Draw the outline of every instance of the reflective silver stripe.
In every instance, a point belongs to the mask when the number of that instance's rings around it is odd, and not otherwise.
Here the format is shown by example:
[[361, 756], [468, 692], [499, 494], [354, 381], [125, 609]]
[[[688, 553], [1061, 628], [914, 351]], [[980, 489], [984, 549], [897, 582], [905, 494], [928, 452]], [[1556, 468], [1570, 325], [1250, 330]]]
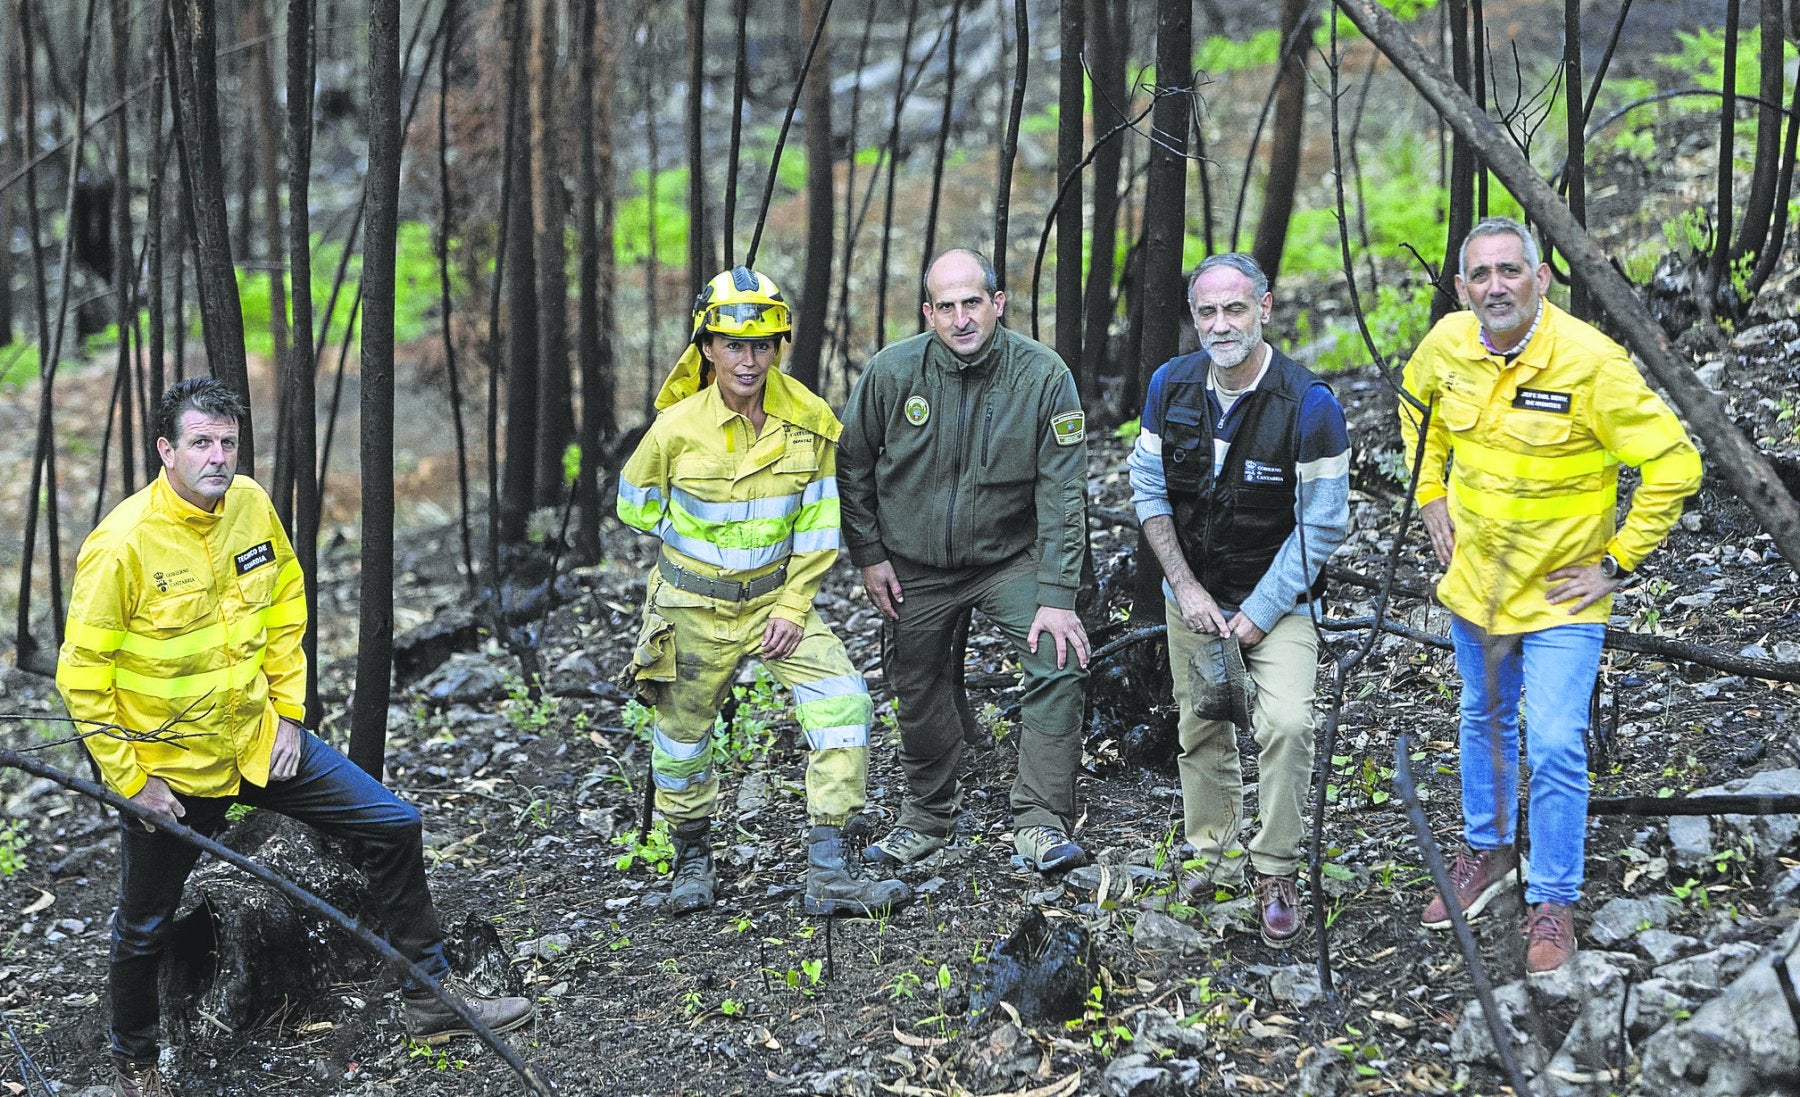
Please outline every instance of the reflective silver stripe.
[[848, 748], [866, 748], [868, 744], [868, 728], [866, 724], [857, 724], [803, 730], [811, 750], [818, 750]]
[[653, 771], [653, 783], [657, 788], [673, 792], [685, 791], [691, 787], [708, 782], [712, 777], [711, 766], [690, 777], [676, 777]]
[[834, 697], [867, 693], [867, 686], [860, 673], [852, 672], [847, 674], [791, 686], [796, 706], [809, 702]]
[[823, 478], [807, 485], [802, 495], [803, 499], [803, 505], [810, 505], [826, 498], [834, 498], [838, 497], [836, 478], [832, 476]]
[[[726, 549], [703, 540], [684, 536], [677, 531], [669, 520], [665, 519], [659, 523], [657, 532], [665, 544], [691, 557], [724, 569], [736, 571], [751, 571], [779, 562], [793, 553], [794, 538], [786, 538], [772, 545], [755, 549]], [[836, 539], [837, 531], [832, 531], [832, 536]]]
[[679, 488], [673, 488], [672, 495], [674, 504], [698, 520], [719, 524], [735, 523], [752, 520], [788, 517], [800, 510], [802, 495], [793, 494], [739, 501], [713, 502], [701, 499]]
[[660, 503], [662, 499], [660, 490], [654, 486], [640, 487], [621, 478], [618, 489], [618, 495], [628, 503], [635, 506], [643, 506], [652, 501]]
[[678, 762], [696, 759], [711, 748], [711, 737], [706, 737], [694, 743], [684, 743], [674, 740], [661, 731], [660, 727], [653, 727], [652, 732], [654, 747]]
[[791, 540], [792, 552], [808, 552], [838, 550], [841, 546], [841, 529], [835, 526], [830, 528], [795, 533]]

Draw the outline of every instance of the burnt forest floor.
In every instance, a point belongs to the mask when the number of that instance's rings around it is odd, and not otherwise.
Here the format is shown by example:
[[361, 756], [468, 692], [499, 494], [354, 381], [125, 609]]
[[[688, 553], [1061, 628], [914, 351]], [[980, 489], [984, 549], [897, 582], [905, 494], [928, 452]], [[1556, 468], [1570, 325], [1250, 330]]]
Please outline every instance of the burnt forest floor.
[[[510, 961], [494, 969], [538, 999], [538, 1019], [512, 1042], [564, 1094], [1101, 1093], [1110, 1060], [1145, 1053], [1173, 1092], [1292, 1092], [1334, 1060], [1334, 1092], [1499, 1092], [1498, 1074], [1453, 1062], [1447, 1045], [1473, 984], [1452, 938], [1417, 925], [1432, 888], [1392, 779], [1396, 736], [1410, 732], [1427, 813], [1440, 844], [1458, 838], [1454, 671], [1448, 652], [1386, 634], [1347, 682], [1323, 823], [1334, 998], [1305, 994], [1320, 948], [1314, 931], [1286, 952], [1264, 946], [1242, 900], [1174, 911], [1193, 931], [1183, 943], [1138, 932], [1147, 912], [1167, 906], [1180, 800], [1168, 749], [1173, 719], [1158, 641], [1130, 644], [1098, 666], [1082, 779], [1080, 836], [1100, 868], [1047, 879], [1014, 864], [1006, 794], [1014, 771], [1015, 691], [979, 688], [972, 696], [995, 741], [968, 754], [965, 820], [955, 845], [907, 874], [919, 900], [884, 920], [828, 922], [801, 914], [804, 757], [783, 704], [747, 687], [735, 713], [742, 756], [729, 763], [715, 835], [723, 886], [718, 908], [676, 920], [656, 909], [663, 881], [643, 858], [619, 869], [641, 800], [648, 750], [609, 679], [627, 659], [652, 543], [611, 524], [602, 565], [564, 571], [559, 605], [540, 626], [545, 700], [521, 697], [518, 664], [491, 641], [428, 679], [395, 692], [387, 781], [424, 812], [432, 886], [447, 926], [472, 918], [497, 929]], [[0, 790], [25, 867], [0, 879], [0, 1004], [18, 1043], [0, 1044], [0, 1083], [19, 1093], [20, 1049], [68, 1094], [104, 1081], [104, 960], [118, 863], [111, 821], [97, 805], [6, 772]], [[431, 1052], [405, 1042], [390, 976], [370, 972], [351, 947], [341, 948], [342, 978], [242, 1032], [195, 1034], [172, 1060], [186, 1094], [474, 1094], [523, 1092], [507, 1067], [469, 1041]], [[1677, 794], [1800, 762], [1800, 690], [1664, 659], [1609, 650], [1602, 669], [1602, 709], [1616, 728], [1595, 796]], [[1792, 570], [1712, 471], [1686, 517], [1615, 607], [1615, 625], [1737, 653], [1753, 647], [1790, 664], [1800, 659], [1800, 593]], [[1669, 867], [1661, 820], [1604, 817], [1591, 822], [1584, 913], [1619, 895], [1683, 897], [1673, 930], [1766, 942], [1793, 916], [1768, 902], [1779, 850], [1728, 860], [1703, 880]], [[1333, 566], [1379, 576], [1398, 528], [1402, 487], [1391, 391], [1369, 370], [1334, 378], [1356, 441], [1352, 535]], [[976, 1007], [994, 980], [997, 945], [1040, 910], [1053, 930], [1086, 932], [1093, 969], [1069, 989], [1075, 1018], [1065, 1022]], [[1772, 454], [1795, 457], [1796, 323], [1750, 321], [1728, 351], [1720, 383], [1741, 425]], [[1100, 438], [1092, 448], [1092, 540], [1099, 590], [1087, 616], [1097, 644], [1127, 634], [1135, 531], [1110, 519], [1129, 510], [1122, 442]], [[890, 705], [881, 684], [874, 611], [841, 561], [820, 602], [877, 693], [868, 814], [885, 831], [903, 798]], [[407, 544], [399, 595], [403, 623], [468, 612], [453, 528]], [[322, 601], [328, 734], [343, 737], [355, 611], [355, 553], [328, 551]], [[1441, 636], [1445, 614], [1417, 597], [1436, 576], [1415, 522], [1400, 556], [1394, 619]], [[1522, 966], [1516, 899], [1475, 922], [1494, 982], [1518, 979]], [[10, 670], [0, 709], [47, 718], [58, 710], [48, 681]], [[978, 621], [968, 664], [975, 681], [1005, 674], [1002, 643]], [[1328, 613], [1335, 620], [1370, 617], [1370, 591], [1337, 581]], [[1330, 698], [1329, 665], [1364, 639], [1361, 629], [1326, 632], [1320, 701]], [[8, 746], [58, 734], [53, 722], [8, 722]], [[426, 695], [455, 685], [485, 699], [437, 704]], [[85, 768], [66, 746], [50, 756], [72, 771]], [[1255, 781], [1254, 745], [1245, 739], [1246, 781]], [[1608, 1088], [1631, 1091], [1631, 1067]]]

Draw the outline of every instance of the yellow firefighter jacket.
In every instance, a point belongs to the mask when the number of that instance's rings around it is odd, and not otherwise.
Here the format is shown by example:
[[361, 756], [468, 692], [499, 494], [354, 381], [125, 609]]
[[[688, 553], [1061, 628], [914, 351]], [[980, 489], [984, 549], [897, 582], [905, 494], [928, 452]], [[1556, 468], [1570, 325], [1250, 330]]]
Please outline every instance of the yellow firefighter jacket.
[[[1483, 346], [1476, 316], [1463, 310], [1437, 323], [1414, 352], [1403, 377], [1406, 390], [1432, 408], [1415, 502], [1422, 506], [1447, 495], [1456, 538], [1453, 558], [1438, 588], [1439, 599], [1451, 611], [1497, 634], [1518, 634], [1563, 624], [1607, 621], [1612, 600], [1607, 597], [1575, 615], [1547, 601], [1548, 573], [1565, 566], [1597, 564], [1607, 552], [1631, 570], [1662, 541], [1701, 479], [1701, 459], [1676, 416], [1648, 386], [1622, 347], [1546, 300], [1538, 329], [1512, 363]], [[1637, 466], [1642, 477], [1622, 527], [1617, 524], [1618, 464]], [[1402, 402], [1401, 425], [1409, 458], [1420, 443], [1417, 410]]]
[[673, 371], [656, 403], [662, 410], [621, 472], [617, 510], [622, 522], [663, 540], [663, 553], [676, 565], [707, 577], [748, 581], [786, 564], [788, 569], [772, 614], [803, 625], [822, 579], [836, 559], [841, 539], [834, 444], [843, 429], [828, 404], [776, 367], [769, 371], [762, 401], [768, 417], [760, 436], [753, 436], [748, 421], [725, 406], [714, 384], [699, 388], [698, 353], [690, 350]]
[[87, 539], [79, 555], [56, 680], [71, 715], [78, 720], [117, 725], [132, 732], [153, 732], [167, 725], [168, 742], [130, 742], [103, 734], [84, 739], [108, 784], [125, 797], [135, 795], [151, 775], [163, 778], [174, 791], [203, 798], [234, 795], [243, 779], [264, 786], [279, 716], [303, 722], [306, 660], [301, 645], [306, 619], [302, 571], [265, 491], [249, 477], [237, 476], [217, 512], [203, 512], [177, 495], [164, 475], [117, 506]]

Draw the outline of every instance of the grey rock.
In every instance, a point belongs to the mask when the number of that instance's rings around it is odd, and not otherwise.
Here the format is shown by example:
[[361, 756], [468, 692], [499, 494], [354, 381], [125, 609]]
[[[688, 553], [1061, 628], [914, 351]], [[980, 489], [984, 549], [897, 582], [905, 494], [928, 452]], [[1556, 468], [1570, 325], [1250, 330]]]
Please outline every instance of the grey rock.
[[545, 960], [553, 960], [564, 954], [572, 947], [573, 939], [570, 934], [558, 932], [533, 939], [520, 941], [514, 945], [515, 954], [522, 958], [533, 958]]
[[753, 771], [745, 774], [738, 786], [735, 802], [739, 817], [757, 813], [768, 807], [771, 800], [767, 775], [761, 771]]
[[1800, 906], [1800, 867], [1788, 869], [1784, 876], [1773, 885], [1770, 896], [1772, 904], [1778, 909]]
[[1595, 912], [1586, 935], [1588, 940], [1603, 947], [1632, 942], [1643, 930], [1664, 928], [1678, 910], [1677, 904], [1665, 897], [1619, 898], [1608, 901]]
[[1771, 658], [1770, 652], [1760, 644], [1749, 644], [1739, 650], [1738, 655], [1744, 658], [1767, 660]]
[[1304, 1007], [1322, 1000], [1323, 992], [1314, 967], [1302, 965], [1295, 965], [1277, 970], [1270, 978], [1270, 993], [1275, 999], [1291, 1003], [1297, 1007]]
[[[1494, 995], [1502, 1036], [1520, 1067], [1535, 1074], [1547, 1063], [1550, 1053], [1544, 1046], [1530, 1037], [1522, 1026], [1531, 1009], [1525, 985], [1520, 981], [1497, 988]], [[1480, 1000], [1469, 1001], [1450, 1039], [1450, 1054], [1457, 1062], [1474, 1063], [1497, 1068], [1501, 1065]]]
[[1696, 938], [1687, 935], [1674, 933], [1661, 929], [1649, 929], [1638, 935], [1633, 944], [1655, 964], [1667, 964], [1696, 949], [1700, 943]]
[[1690, 869], [1710, 867], [1715, 854], [1712, 823], [1710, 818], [1701, 816], [1676, 816], [1668, 821], [1668, 834], [1671, 846], [1670, 859], [1674, 864]]
[[1694, 370], [1695, 377], [1710, 390], [1716, 394], [1723, 392], [1722, 383], [1726, 363], [1722, 360], [1714, 360], [1697, 365]]
[[505, 697], [507, 673], [501, 666], [478, 654], [460, 653], [453, 656], [418, 685], [416, 692], [438, 705], [462, 703], [472, 704], [495, 701]]
[[1133, 1040], [1133, 1047], [1144, 1047], [1154, 1051], [1165, 1050], [1172, 1053], [1186, 1053], [1191, 1056], [1204, 1055], [1209, 1043], [1204, 1029], [1193, 1025], [1183, 1025], [1178, 1017], [1163, 1009], [1151, 1007], [1140, 1012]]
[[[1622, 994], [1634, 958], [1626, 954], [1595, 949], [1581, 949], [1569, 961], [1554, 971], [1531, 977], [1528, 989], [1539, 999], [1556, 1003], [1584, 1003], [1598, 998]], [[1617, 1007], [1615, 1002], [1613, 1015], [1616, 1023]]]
[[1728, 943], [1712, 950], [1659, 966], [1652, 973], [1678, 987], [1687, 987], [1708, 993], [1724, 985], [1744, 971], [1756, 958], [1759, 949], [1754, 945], [1742, 941]]
[[1084, 865], [1069, 871], [1062, 879], [1070, 886], [1096, 892], [1101, 885], [1103, 873], [1110, 878], [1110, 887], [1116, 893], [1127, 878], [1136, 886], [1166, 881], [1170, 878], [1167, 872], [1136, 864], [1113, 863], [1104, 865], [1096, 864]]
[[1100, 1092], [1107, 1097], [1140, 1097], [1167, 1092], [1172, 1080], [1167, 1070], [1151, 1064], [1150, 1056], [1142, 1054], [1131, 1054], [1116, 1058], [1108, 1064], [1100, 1079]]
[[1792, 1024], [1783, 1023], [1788, 1012], [1770, 958], [1781, 956], [1791, 979], [1800, 980], [1800, 962], [1791, 954], [1800, 940], [1800, 925], [1794, 925], [1718, 997], [1699, 1008], [1692, 1017], [1667, 1026], [1641, 1044], [1642, 1090], [1665, 1097], [1686, 1097], [1730, 1093], [1757, 1094], [1783, 1091], [1792, 1081], [1800, 1055], [1800, 1037]]
[[881, 1081], [880, 1076], [872, 1071], [848, 1067], [808, 1073], [794, 1078], [787, 1089], [781, 1092], [788, 1094], [824, 1095], [828, 1097], [872, 1097]]
[[1153, 951], [1169, 951], [1184, 954], [1198, 953], [1213, 941], [1210, 936], [1166, 914], [1150, 911], [1138, 915], [1131, 939], [1136, 947]]
[[1634, 1041], [1640, 1041], [1694, 1007], [1695, 1002], [1664, 979], [1652, 978], [1633, 985], [1630, 989], [1626, 1013], [1627, 1029]]
[[1298, 1097], [1340, 1097], [1354, 1081], [1352, 1064], [1343, 1051], [1330, 1045], [1316, 1045], [1304, 1053], [1306, 1057], [1297, 1074], [1295, 1083]]
[[1786, 343], [1794, 340], [1800, 333], [1800, 326], [1793, 318], [1784, 318], [1768, 323], [1745, 328], [1735, 333], [1732, 339], [1733, 346], [1739, 348], [1749, 348], [1778, 343]]
[[1800, 644], [1790, 640], [1780, 640], [1774, 646], [1774, 655], [1777, 660], [1784, 662], [1795, 662], [1800, 661]]

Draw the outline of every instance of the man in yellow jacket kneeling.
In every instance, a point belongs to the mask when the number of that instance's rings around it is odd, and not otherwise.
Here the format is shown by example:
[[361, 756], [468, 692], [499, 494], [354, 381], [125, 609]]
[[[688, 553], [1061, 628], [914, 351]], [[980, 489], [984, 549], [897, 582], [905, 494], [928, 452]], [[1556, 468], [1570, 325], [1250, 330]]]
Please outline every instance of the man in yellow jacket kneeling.
[[667, 910], [678, 915], [713, 906], [718, 885], [708, 835], [719, 785], [713, 762], [713, 724], [742, 658], [755, 655], [794, 695], [797, 718], [810, 750], [806, 784], [811, 825], [804, 909], [812, 914], [868, 916], [899, 907], [912, 897], [903, 881], [867, 877], [845, 855], [843, 827], [865, 804], [867, 743], [872, 707], [866, 685], [839, 640], [811, 606], [821, 581], [837, 557], [840, 541], [835, 445], [843, 427], [825, 402], [779, 369], [782, 338], [791, 335], [790, 309], [770, 278], [740, 265], [711, 279], [695, 301], [693, 340], [656, 399], [659, 415], [621, 472], [617, 509], [624, 523], [662, 540], [657, 565], [649, 572], [642, 628], [628, 677], [654, 710], [652, 766], [657, 810], [674, 826], [675, 863]]

